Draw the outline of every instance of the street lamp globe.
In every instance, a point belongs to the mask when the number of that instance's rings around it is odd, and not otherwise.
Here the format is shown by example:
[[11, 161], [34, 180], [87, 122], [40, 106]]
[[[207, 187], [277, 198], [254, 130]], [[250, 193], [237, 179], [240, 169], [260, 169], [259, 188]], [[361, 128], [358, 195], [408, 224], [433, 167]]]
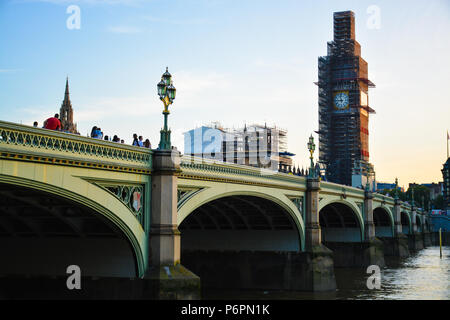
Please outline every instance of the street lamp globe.
[[171, 83], [167, 88], [167, 94], [171, 102], [175, 99], [176, 93], [176, 89]]
[[168, 71], [168, 67], [166, 67], [166, 72], [162, 75], [162, 79], [167, 87], [169, 85], [171, 84], [171, 75]]
[[311, 135], [308, 142], [307, 146], [310, 153], [310, 162], [309, 177], [311, 178], [315, 178], [316, 176], [314, 163], [313, 159], [313, 155], [315, 148], [314, 139], [312, 135]]
[[166, 71], [161, 77], [161, 81], [157, 84], [157, 88], [158, 94], [160, 98], [164, 105], [163, 116], [164, 114], [164, 128], [160, 131], [161, 135], [160, 141], [158, 149], [163, 150], [171, 150], [171, 137], [170, 139], [171, 132], [168, 127], [168, 123], [169, 107], [173, 102], [175, 98], [176, 94], [176, 89], [172, 83], [172, 76], [168, 71], [168, 67], [166, 67]]
[[166, 93], [166, 86], [164, 81], [162, 80], [157, 84], [158, 94], [161, 99], [163, 99], [165, 97]]
[[308, 150], [312, 153], [314, 152], [315, 148], [314, 139], [312, 135], [311, 135], [309, 139], [308, 146]]

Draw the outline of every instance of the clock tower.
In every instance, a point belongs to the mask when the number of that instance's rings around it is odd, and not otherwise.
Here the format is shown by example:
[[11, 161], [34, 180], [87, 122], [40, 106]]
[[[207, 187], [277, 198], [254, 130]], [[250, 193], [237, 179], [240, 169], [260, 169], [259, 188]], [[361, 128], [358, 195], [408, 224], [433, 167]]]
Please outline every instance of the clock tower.
[[334, 12], [334, 38], [327, 46], [327, 56], [319, 57], [318, 64], [319, 68], [317, 84], [319, 88], [319, 161], [326, 170], [326, 176], [327, 180], [337, 183], [358, 187], [364, 187], [369, 180], [373, 180], [374, 168], [369, 162], [369, 133], [368, 129], [369, 115], [375, 111], [369, 107], [369, 88], [376, 87], [368, 78], [368, 64], [361, 56], [361, 46], [355, 39], [355, 16], [352, 11]]

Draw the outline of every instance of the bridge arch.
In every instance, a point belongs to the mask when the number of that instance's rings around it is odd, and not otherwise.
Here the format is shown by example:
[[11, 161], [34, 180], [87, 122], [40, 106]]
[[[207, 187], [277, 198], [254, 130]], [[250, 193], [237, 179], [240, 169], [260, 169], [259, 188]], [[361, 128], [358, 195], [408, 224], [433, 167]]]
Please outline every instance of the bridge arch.
[[[42, 253], [41, 246], [46, 244], [46, 251], [54, 253], [48, 259], [62, 259], [56, 260], [34, 259], [40, 263], [48, 263], [47, 267], [38, 264], [36, 274], [47, 275], [66, 275], [66, 267], [71, 264], [80, 265], [84, 276], [139, 277], [143, 276], [147, 262], [145, 258], [147, 249], [145, 232], [133, 214], [116, 198], [110, 193], [78, 177], [65, 177], [69, 179], [77, 179], [76, 188], [66, 188], [56, 183], [48, 183], [19, 176], [13, 176], [0, 173], [0, 182], [4, 197], [10, 199], [6, 205], [11, 206], [11, 200], [20, 201], [25, 198], [24, 194], [33, 199], [23, 201], [27, 203], [28, 209], [19, 213], [10, 214], [10, 207], [0, 208], [0, 217], [3, 221], [2, 227], [6, 234], [12, 234], [11, 244], [15, 243], [23, 250], [31, 250], [30, 243]], [[24, 240], [18, 241], [16, 235], [17, 231], [10, 222], [21, 221], [22, 226], [18, 226], [18, 230], [33, 229], [35, 234]], [[49, 200], [55, 206], [47, 208], [35, 199]], [[21, 197], [15, 197], [13, 192], [21, 192]], [[79, 194], [77, 189], [84, 190], [86, 194]], [[71, 180], [67, 186], [75, 186]], [[59, 211], [58, 207], [64, 207], [63, 211]], [[48, 239], [48, 229], [51, 235]], [[14, 262], [12, 265], [21, 265]], [[53, 268], [47, 268], [50, 264]], [[39, 218], [43, 221], [38, 223]], [[114, 246], [115, 250], [111, 251]]]
[[231, 190], [221, 193], [211, 188], [196, 193], [179, 208], [179, 229], [181, 233], [181, 260], [184, 266], [201, 277], [203, 288], [262, 288], [285, 289], [290, 288], [293, 281], [291, 269], [291, 264], [303, 261], [304, 238], [300, 213], [292, 201], [280, 192], [276, 195], [255, 190]]
[[351, 202], [343, 200], [339, 200], [337, 201], [330, 201], [320, 205], [319, 218], [321, 228], [322, 240], [324, 242], [362, 242], [364, 237], [364, 225], [359, 208]]
[[401, 217], [402, 233], [405, 234], [410, 234], [412, 231], [412, 227], [410, 215], [406, 212], [405, 211], [401, 211]]
[[375, 236], [380, 238], [385, 237], [394, 237], [394, 220], [391, 211], [387, 207], [383, 206], [378, 206], [373, 211], [373, 217], [375, 228]]
[[[297, 242], [300, 247], [296, 248], [300, 251], [304, 251], [304, 224], [302, 216], [293, 201], [290, 200], [284, 193], [279, 190], [263, 190], [259, 188], [254, 188], [243, 186], [234, 186], [235, 190], [219, 190], [215, 188], [206, 188], [197, 193], [178, 208], [178, 224], [182, 230], [183, 223], [189, 216], [198, 211], [198, 209], [217, 200], [231, 198], [243, 198], [247, 201], [253, 202], [253, 207], [258, 206], [257, 199], [259, 199], [267, 205], [275, 205], [287, 215], [295, 228], [296, 235], [298, 239]], [[217, 203], [213, 204], [217, 206]]]

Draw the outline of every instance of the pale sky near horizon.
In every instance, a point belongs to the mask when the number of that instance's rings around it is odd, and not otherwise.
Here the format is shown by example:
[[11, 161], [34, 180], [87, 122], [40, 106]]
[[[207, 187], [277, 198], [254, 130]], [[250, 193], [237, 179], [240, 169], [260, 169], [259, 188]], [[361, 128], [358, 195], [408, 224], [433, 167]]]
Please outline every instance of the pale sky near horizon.
[[[370, 161], [374, 164], [378, 182], [393, 182], [396, 176], [403, 187], [410, 182], [424, 183], [442, 181], [441, 166], [446, 160], [446, 133], [450, 126], [449, 78], [450, 66], [450, 0], [411, 1], [367, 1], [223, 0], [0, 0], [0, 120], [29, 124], [36, 120], [40, 123], [58, 111], [64, 96], [65, 77], [69, 76], [71, 99], [80, 132], [85, 136], [94, 125], [100, 126], [106, 135], [118, 135], [129, 143], [134, 132], [149, 138], [154, 146], [158, 144], [162, 122], [162, 105], [156, 93], [156, 85], [168, 65], [178, 93], [169, 120], [173, 142], [182, 152], [184, 131], [218, 120], [226, 127], [240, 127], [245, 124], [259, 123], [279, 126], [288, 130], [289, 151], [296, 154], [295, 163], [305, 167], [308, 163], [307, 141], [310, 134], [318, 128], [317, 77], [317, 58], [326, 54], [326, 43], [333, 38], [332, 19], [334, 11], [353, 10], [356, 15], [356, 37], [361, 46], [362, 56], [369, 64], [369, 78], [378, 86], [369, 92], [369, 105], [377, 111], [370, 119]], [[65, 11], [71, 4], [80, 7], [80, 29], [68, 29], [66, 23], [71, 14]], [[374, 6], [379, 9], [379, 28], [374, 28]]]

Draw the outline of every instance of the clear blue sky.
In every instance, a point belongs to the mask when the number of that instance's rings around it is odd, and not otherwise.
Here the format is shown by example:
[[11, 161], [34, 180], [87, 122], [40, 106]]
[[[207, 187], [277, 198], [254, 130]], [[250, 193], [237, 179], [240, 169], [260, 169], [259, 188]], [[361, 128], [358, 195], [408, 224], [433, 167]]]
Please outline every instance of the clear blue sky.
[[[65, 76], [69, 75], [72, 104], [81, 134], [86, 135], [94, 125], [100, 126], [107, 135], [117, 134], [129, 143], [134, 132], [149, 138], [157, 146], [162, 119], [162, 105], [156, 94], [156, 84], [167, 65], [174, 78], [177, 95], [169, 121], [173, 134], [174, 144], [183, 149], [183, 132], [211, 121], [221, 121], [226, 127], [241, 126], [246, 122], [274, 124], [289, 130], [289, 150], [297, 154], [295, 162], [303, 166], [308, 163], [306, 145], [309, 135], [318, 128], [317, 109], [317, 57], [326, 54], [326, 42], [332, 40], [332, 15], [334, 11], [353, 10], [356, 15], [356, 36], [362, 47], [362, 56], [369, 64], [369, 78], [378, 85], [369, 94], [370, 106], [378, 112], [370, 118], [370, 153], [379, 181], [393, 181], [398, 175], [400, 183], [442, 181], [441, 169], [446, 157], [446, 131], [450, 126], [449, 80], [450, 64], [450, 2], [446, 0], [386, 1], [206, 0], [0, 0], [0, 120], [31, 124], [35, 119], [40, 123], [58, 111], [64, 95]], [[70, 15], [65, 11], [69, 5], [78, 5], [81, 11], [81, 29], [67, 29], [66, 22]], [[367, 9], [374, 4], [380, 11], [379, 29], [368, 28], [368, 20], [373, 16]]]

